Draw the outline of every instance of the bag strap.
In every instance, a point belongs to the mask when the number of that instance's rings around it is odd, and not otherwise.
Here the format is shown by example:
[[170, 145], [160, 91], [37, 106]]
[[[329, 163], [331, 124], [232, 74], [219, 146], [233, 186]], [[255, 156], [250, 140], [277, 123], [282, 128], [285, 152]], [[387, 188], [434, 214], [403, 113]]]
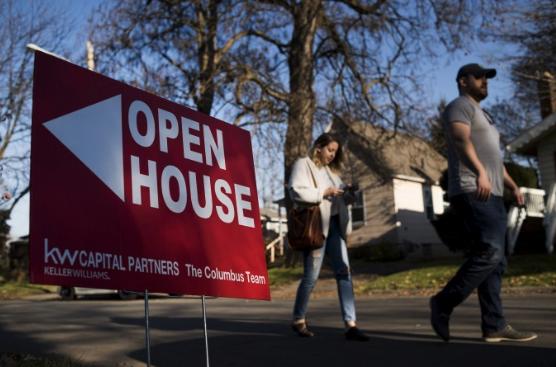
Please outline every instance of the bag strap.
[[[314, 186], [314, 187], [318, 189], [317, 183], [311, 167], [311, 163], [308, 159], [307, 163], [307, 167], [309, 170]], [[297, 204], [293, 203], [295, 204], [292, 206], [291, 210], [295, 210], [296, 205], [299, 206], [313, 206], [316, 204], [304, 204], [306, 205]]]
[[318, 188], [315, 177], [314, 178], [313, 170], [311, 168], [309, 161], [308, 162], [308, 167], [314, 184], [315, 188]]

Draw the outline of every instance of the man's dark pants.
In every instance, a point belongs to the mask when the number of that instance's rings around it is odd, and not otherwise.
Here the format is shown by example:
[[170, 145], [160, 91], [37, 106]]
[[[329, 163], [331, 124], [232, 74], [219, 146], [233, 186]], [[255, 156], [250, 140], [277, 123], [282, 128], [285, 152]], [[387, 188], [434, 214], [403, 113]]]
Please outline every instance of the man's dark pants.
[[476, 193], [456, 195], [450, 199], [451, 206], [463, 221], [472, 239], [469, 250], [469, 257], [453, 278], [436, 297], [437, 304], [442, 312], [450, 314], [456, 306], [463, 302], [477, 288], [482, 317], [482, 333], [491, 333], [503, 329], [507, 324], [504, 318], [501, 298], [502, 276], [507, 264], [505, 256], [505, 236], [507, 224], [507, 216], [502, 197], [491, 195], [488, 201], [484, 202], [477, 200]]

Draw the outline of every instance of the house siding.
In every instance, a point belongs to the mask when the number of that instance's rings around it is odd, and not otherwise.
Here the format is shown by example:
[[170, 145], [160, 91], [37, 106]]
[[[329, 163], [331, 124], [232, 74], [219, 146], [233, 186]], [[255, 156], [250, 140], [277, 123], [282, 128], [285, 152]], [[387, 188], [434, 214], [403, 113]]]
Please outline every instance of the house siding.
[[385, 184], [383, 185], [374, 185], [364, 188], [365, 192], [365, 201], [366, 225], [356, 229], [351, 234], [349, 243], [354, 246], [369, 244], [376, 244], [388, 242], [397, 243], [396, 226], [395, 209], [392, 188], [392, 184]]
[[394, 194], [397, 217], [399, 238], [400, 242], [405, 243], [442, 243], [434, 228], [426, 216], [423, 194], [423, 185], [418, 182], [414, 182], [397, 179], [394, 179]]
[[556, 183], [556, 164], [555, 160], [556, 150], [556, 132], [554, 132], [541, 140], [537, 146], [538, 163], [542, 186], [547, 191], [555, 181]]
[[347, 152], [347, 166], [342, 175], [343, 182], [356, 182], [360, 184], [360, 188], [364, 193], [365, 202], [364, 203], [366, 220], [364, 225], [360, 226], [355, 225], [351, 234], [347, 242], [350, 247], [388, 242], [397, 242], [396, 229], [395, 209], [394, 202], [393, 187], [391, 182], [384, 183], [358, 159], [349, 152]]

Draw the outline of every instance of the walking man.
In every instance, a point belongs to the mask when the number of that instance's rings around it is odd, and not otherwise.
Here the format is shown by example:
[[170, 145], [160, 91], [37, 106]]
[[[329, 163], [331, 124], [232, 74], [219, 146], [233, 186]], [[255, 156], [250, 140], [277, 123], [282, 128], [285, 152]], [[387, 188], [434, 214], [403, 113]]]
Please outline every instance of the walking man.
[[444, 122], [447, 140], [449, 173], [448, 193], [452, 207], [463, 220], [472, 240], [470, 244], [468, 258], [455, 275], [439, 293], [430, 299], [431, 317], [431, 324], [436, 334], [445, 341], [450, 340], [449, 319], [452, 311], [477, 289], [481, 312], [483, 340], [490, 342], [498, 342], [503, 340], [518, 341], [533, 340], [537, 335], [530, 332], [519, 332], [508, 325], [504, 317], [501, 296], [502, 276], [507, 264], [505, 256], [505, 239], [507, 216], [502, 198], [504, 187], [508, 189], [518, 205], [524, 205], [524, 199], [517, 186], [505, 170], [499, 144], [499, 134], [491, 118], [478, 104], [488, 96], [488, 80], [496, 75], [496, 69], [487, 69], [478, 64], [466, 64], [459, 69], [456, 79], [460, 96], [448, 105], [444, 113]]

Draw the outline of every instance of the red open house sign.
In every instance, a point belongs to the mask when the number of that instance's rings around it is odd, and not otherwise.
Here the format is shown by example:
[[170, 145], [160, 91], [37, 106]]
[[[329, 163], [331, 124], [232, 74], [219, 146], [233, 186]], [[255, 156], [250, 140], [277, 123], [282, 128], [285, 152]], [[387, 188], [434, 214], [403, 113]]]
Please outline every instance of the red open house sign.
[[269, 300], [270, 296], [262, 236], [250, 136], [247, 131], [41, 52], [35, 52], [31, 157], [30, 237], [30, 280], [35, 283], [142, 291]]

